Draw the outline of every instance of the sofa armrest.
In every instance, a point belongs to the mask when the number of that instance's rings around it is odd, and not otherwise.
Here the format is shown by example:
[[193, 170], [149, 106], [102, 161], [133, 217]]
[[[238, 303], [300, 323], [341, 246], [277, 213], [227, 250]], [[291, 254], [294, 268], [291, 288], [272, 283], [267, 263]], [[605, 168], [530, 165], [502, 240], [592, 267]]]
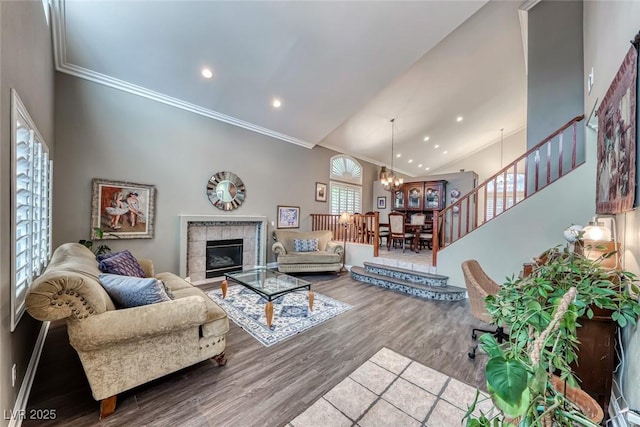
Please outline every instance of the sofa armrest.
[[272, 247], [273, 252], [278, 256], [287, 254], [287, 252], [285, 248], [281, 242], [275, 242]]
[[170, 301], [132, 308], [108, 311], [99, 315], [91, 316], [82, 321], [68, 322], [69, 338], [72, 346], [78, 350], [88, 351], [123, 342], [148, 337], [166, 334], [173, 331], [182, 330], [204, 324], [207, 317], [207, 312], [205, 301], [200, 296], [190, 296]]
[[342, 254], [344, 252], [344, 248], [342, 243], [335, 242], [333, 241], [329, 241], [326, 247], [326, 251], [330, 253]]
[[137, 259], [138, 262], [142, 268], [144, 272], [146, 277], [150, 278], [151, 277], [155, 277], [155, 275], [153, 261], [149, 259]]

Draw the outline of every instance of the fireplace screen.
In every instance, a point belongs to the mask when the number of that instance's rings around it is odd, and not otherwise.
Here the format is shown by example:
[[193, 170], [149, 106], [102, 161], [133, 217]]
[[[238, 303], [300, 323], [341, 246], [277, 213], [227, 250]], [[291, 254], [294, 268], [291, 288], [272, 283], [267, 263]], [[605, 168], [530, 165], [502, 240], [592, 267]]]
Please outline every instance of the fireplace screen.
[[222, 276], [225, 273], [238, 271], [242, 271], [243, 267], [243, 239], [230, 239], [228, 240], [223, 240], [207, 241], [206, 252], [206, 278], [210, 278]]

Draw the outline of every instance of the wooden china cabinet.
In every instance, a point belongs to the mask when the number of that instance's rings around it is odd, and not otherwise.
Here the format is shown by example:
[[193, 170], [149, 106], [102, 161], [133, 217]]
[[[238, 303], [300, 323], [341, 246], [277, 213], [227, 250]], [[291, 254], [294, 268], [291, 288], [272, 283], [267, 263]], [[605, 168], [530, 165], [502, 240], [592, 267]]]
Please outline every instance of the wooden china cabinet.
[[393, 210], [402, 211], [409, 215], [418, 212], [423, 212], [427, 214], [427, 219], [430, 219], [433, 212], [442, 210], [445, 206], [445, 188], [447, 180], [440, 180], [436, 181], [421, 181], [404, 183], [400, 189], [393, 192]]

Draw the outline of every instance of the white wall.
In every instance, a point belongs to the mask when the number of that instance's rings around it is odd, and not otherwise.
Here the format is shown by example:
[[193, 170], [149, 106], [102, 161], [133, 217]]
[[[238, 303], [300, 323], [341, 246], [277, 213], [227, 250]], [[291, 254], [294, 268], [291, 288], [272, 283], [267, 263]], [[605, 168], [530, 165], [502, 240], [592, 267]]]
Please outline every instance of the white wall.
[[498, 141], [475, 153], [464, 158], [433, 171], [434, 174], [441, 174], [457, 172], [461, 169], [477, 173], [479, 184], [508, 164], [527, 151], [526, 144], [526, 130], [523, 129], [515, 133], [504, 138], [503, 144]]
[[[584, 64], [585, 76], [594, 70], [594, 83], [591, 93], [585, 93], [585, 112], [590, 113], [598, 101], [603, 98], [627, 52], [631, 46], [629, 41], [633, 39], [640, 29], [640, 2], [635, 1], [599, 2], [589, 1], [584, 3]], [[640, 409], [640, 336], [640, 328], [627, 327], [624, 332], [626, 365], [622, 375], [623, 389], [630, 408]], [[619, 234], [622, 238], [625, 268], [640, 275], [640, 213], [637, 208], [632, 212], [617, 216]], [[636, 182], [640, 179], [636, 175]], [[591, 143], [596, 144], [595, 139]]]
[[[10, 218], [11, 204], [10, 190], [11, 174], [10, 89], [16, 89], [43, 137], [53, 152], [55, 147], [53, 106], [54, 98], [54, 77], [52, 48], [50, 32], [46, 24], [42, 3], [38, 1], [7, 2], [2, 0], [0, 7], [0, 126], [0, 208], [0, 269], [0, 305], [1, 319], [0, 342], [0, 410], [7, 411], [13, 409], [19, 389], [22, 385], [28, 364], [41, 323], [35, 320], [25, 313], [14, 332], [10, 332], [11, 293], [10, 289], [11, 241]], [[17, 366], [17, 379], [15, 388], [11, 384], [11, 368], [14, 362]], [[9, 424], [5, 416], [1, 416], [0, 426]]]
[[[269, 222], [275, 220], [278, 205], [300, 206], [301, 212], [301, 230], [310, 230], [310, 213], [329, 213], [329, 203], [315, 202], [315, 182], [329, 183], [329, 160], [336, 152], [318, 146], [310, 150], [195, 114], [58, 72], [56, 83], [56, 137], [59, 142], [54, 170], [54, 227], [56, 231], [55, 244], [87, 238], [90, 230], [91, 178], [99, 178], [155, 185], [157, 190], [155, 228], [155, 239], [109, 240], [108, 244], [115, 250], [127, 248], [138, 256], [153, 259], [158, 271], [179, 272], [179, 214], [201, 215], [214, 214], [267, 216]], [[226, 213], [213, 207], [205, 194], [207, 182], [214, 173], [225, 170], [235, 172], [246, 184], [246, 200], [239, 209]], [[363, 211], [371, 210], [371, 183], [376, 177], [377, 167], [361, 161], [363, 168]], [[267, 249], [268, 263], [275, 260], [273, 252]], [[270, 249], [272, 226], [267, 231]]]
[[[565, 123], [583, 113], [584, 88], [583, 77], [583, 1], [561, 1], [543, 0], [530, 10], [528, 16], [528, 65], [527, 88], [527, 145], [530, 149]], [[578, 152], [578, 161], [582, 160], [582, 152]], [[583, 140], [583, 134], [579, 133], [579, 140]]]

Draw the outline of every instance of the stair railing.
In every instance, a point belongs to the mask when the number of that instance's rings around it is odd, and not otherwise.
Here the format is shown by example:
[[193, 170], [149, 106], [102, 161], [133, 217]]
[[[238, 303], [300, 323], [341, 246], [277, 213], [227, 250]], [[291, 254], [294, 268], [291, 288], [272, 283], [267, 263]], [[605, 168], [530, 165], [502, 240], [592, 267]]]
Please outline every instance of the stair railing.
[[[578, 123], [584, 119], [583, 115], [572, 119], [546, 138], [455, 202], [434, 216], [434, 222], [432, 262], [436, 267], [438, 250], [447, 246], [460, 239], [544, 188], [584, 163], [584, 159], [577, 163], [577, 137]], [[568, 134], [570, 139], [569, 144], [564, 144]]]
[[364, 214], [356, 214], [352, 215], [352, 221], [348, 224], [343, 224], [339, 223], [340, 214], [311, 214], [312, 224], [312, 230], [331, 230], [333, 234], [333, 240], [341, 242], [345, 241], [349, 242], [373, 245], [374, 257], [378, 257], [379, 249], [379, 212], [375, 212]]

